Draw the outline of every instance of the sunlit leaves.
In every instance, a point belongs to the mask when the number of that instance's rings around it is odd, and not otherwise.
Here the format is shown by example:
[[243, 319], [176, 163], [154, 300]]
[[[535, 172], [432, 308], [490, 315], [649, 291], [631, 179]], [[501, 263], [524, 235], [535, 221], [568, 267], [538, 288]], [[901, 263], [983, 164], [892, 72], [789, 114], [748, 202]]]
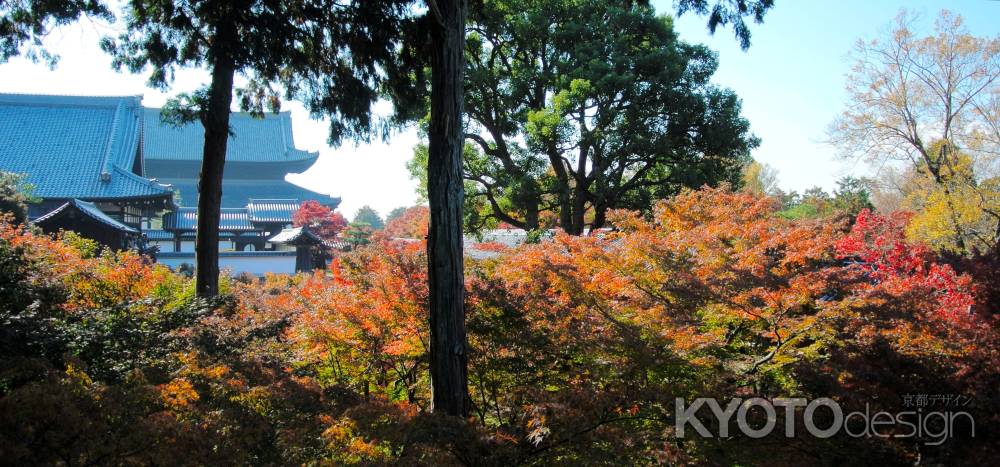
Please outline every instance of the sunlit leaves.
[[317, 201], [309, 200], [303, 202], [293, 215], [293, 225], [297, 227], [307, 226], [314, 233], [322, 238], [329, 240], [335, 239], [347, 226], [347, 220], [339, 213], [334, 211], [328, 207], [320, 204]]

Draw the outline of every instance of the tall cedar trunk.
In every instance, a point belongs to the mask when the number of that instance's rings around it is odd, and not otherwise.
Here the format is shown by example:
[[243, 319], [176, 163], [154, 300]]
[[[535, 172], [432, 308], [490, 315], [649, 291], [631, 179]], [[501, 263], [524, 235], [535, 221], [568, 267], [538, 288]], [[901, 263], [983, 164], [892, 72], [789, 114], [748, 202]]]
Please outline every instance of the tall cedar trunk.
[[462, 125], [463, 100], [464, 32], [467, 0], [428, 0], [434, 20], [431, 36], [431, 65], [432, 69], [431, 114], [429, 130], [428, 193], [430, 208], [430, 224], [428, 240], [430, 323], [430, 368], [432, 387], [432, 411], [454, 416], [467, 416], [470, 411], [471, 400], [468, 394], [467, 367], [467, 347], [465, 323], [462, 224], [464, 195], [462, 173], [463, 130]]
[[213, 297], [219, 294], [219, 255], [218, 244], [223, 172], [229, 132], [229, 124], [235, 66], [232, 56], [225, 49], [224, 45], [231, 43], [227, 39], [232, 37], [230, 25], [220, 25], [216, 38], [217, 44], [221, 44], [210, 57], [212, 69], [212, 79], [209, 92], [208, 106], [204, 113], [202, 121], [205, 131], [202, 165], [200, 174], [196, 239], [196, 292], [199, 297]]

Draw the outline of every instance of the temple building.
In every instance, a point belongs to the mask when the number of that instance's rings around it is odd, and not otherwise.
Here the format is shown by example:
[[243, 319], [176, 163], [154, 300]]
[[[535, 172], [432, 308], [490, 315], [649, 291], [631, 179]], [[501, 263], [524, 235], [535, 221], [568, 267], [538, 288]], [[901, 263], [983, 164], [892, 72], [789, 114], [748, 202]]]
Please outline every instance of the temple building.
[[[140, 97], [91, 97], [0, 94], [0, 171], [25, 174], [28, 182], [33, 188], [31, 194], [40, 201], [29, 206], [29, 219], [34, 220], [58, 210], [94, 214], [94, 209], [114, 221], [113, 225], [137, 231], [157, 218], [161, 212], [175, 208], [171, 187], [145, 176], [141, 139], [144, 113]], [[89, 214], [72, 217], [83, 223], [99, 222], [106, 227], [112, 225]], [[132, 233], [124, 229], [120, 234], [127, 236]]]
[[[220, 251], [260, 251], [268, 249], [267, 240], [292, 224], [292, 216], [301, 204], [298, 200], [276, 199], [250, 199], [244, 207], [232, 208], [222, 207], [220, 219]], [[182, 207], [163, 216], [162, 231], [148, 231], [147, 235], [161, 252], [193, 252], [197, 220], [196, 207]]]
[[[289, 112], [267, 113], [261, 118], [256, 118], [247, 113], [233, 113], [230, 118], [231, 134], [228, 141], [222, 195], [222, 208], [245, 208], [251, 199], [314, 200], [335, 209], [341, 199], [299, 187], [285, 180], [286, 174], [304, 172], [316, 162], [319, 153], [295, 149]], [[144, 112], [145, 125], [142, 140], [146, 174], [172, 186], [179, 193], [180, 203], [185, 206], [197, 206], [197, 186], [203, 152], [204, 130], [201, 124], [196, 122], [178, 127], [160, 122], [160, 109], [147, 108]]]
[[[341, 199], [299, 187], [285, 180], [287, 174], [304, 172], [315, 163], [319, 154], [295, 148], [289, 112], [266, 113], [262, 118], [235, 112], [230, 116], [231, 133], [228, 141], [222, 191], [222, 217], [220, 221], [220, 251], [224, 253], [275, 250], [266, 240], [292, 224], [292, 216], [303, 201], [314, 200], [334, 209]], [[202, 156], [204, 130], [201, 124], [196, 122], [177, 127], [161, 121], [161, 109], [147, 108], [144, 112], [143, 150], [146, 174], [172, 186], [177, 194], [181, 208], [165, 215], [159, 228], [147, 232], [147, 236], [159, 249], [161, 258], [167, 261], [191, 255], [194, 250], [198, 180]]]
[[[194, 245], [199, 178], [204, 132], [199, 122], [176, 127], [160, 121], [160, 109], [142, 108], [141, 96], [97, 97], [0, 94], [0, 171], [25, 174], [39, 202], [31, 204], [28, 219], [47, 231], [73, 230], [114, 249], [155, 246], [157, 260], [172, 267], [194, 263]], [[283, 236], [273, 243], [268, 241], [291, 227], [292, 216], [302, 201], [313, 200], [335, 209], [341, 199], [306, 189], [285, 181], [286, 174], [303, 172], [314, 164], [319, 154], [295, 148], [289, 112], [256, 118], [246, 113], [232, 113], [223, 182], [222, 217], [220, 221], [220, 265], [236, 273], [296, 272], [308, 262], [301, 252], [291, 251]]]
[[33, 223], [47, 233], [52, 234], [68, 230], [95, 241], [100, 244], [116, 250], [130, 249], [140, 247], [141, 236], [138, 229], [125, 225], [105, 214], [92, 203], [87, 202], [76, 199], [72, 199], [46, 214], [35, 219]]

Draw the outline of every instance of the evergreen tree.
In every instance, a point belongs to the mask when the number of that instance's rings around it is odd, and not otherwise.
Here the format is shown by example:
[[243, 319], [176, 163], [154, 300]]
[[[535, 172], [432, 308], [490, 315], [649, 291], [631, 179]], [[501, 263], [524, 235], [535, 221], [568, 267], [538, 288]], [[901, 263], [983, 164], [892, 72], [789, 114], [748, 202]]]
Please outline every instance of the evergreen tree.
[[375, 230], [379, 230], [383, 229], [385, 224], [383, 220], [376, 210], [366, 204], [358, 210], [355, 215], [353, 221], [355, 223], [365, 223]]
[[57, 62], [58, 58], [47, 51], [42, 44], [42, 40], [53, 28], [75, 22], [81, 15], [88, 15], [98, 18], [111, 20], [112, 16], [106, 5], [98, 0], [34, 0], [30, 1], [0, 1], [0, 63], [4, 63], [11, 58], [23, 54], [33, 61], [43, 61], [52, 66]]
[[355, 221], [350, 223], [341, 234], [341, 236], [346, 243], [353, 249], [366, 245], [370, 243], [370, 238], [373, 232], [371, 225], [367, 223]]
[[367, 138], [374, 126], [370, 109], [378, 97], [379, 84], [384, 81], [384, 69], [391, 69], [403, 21], [407, 21], [409, 1], [357, 1], [334, 3], [321, 0], [276, 1], [272, 0], [200, 1], [178, 0], [130, 0], [126, 11], [127, 30], [116, 39], [106, 38], [102, 47], [114, 56], [114, 66], [137, 72], [150, 68], [149, 83], [157, 88], [167, 88], [177, 67], [206, 67], [212, 75], [210, 85], [180, 97], [167, 106], [167, 119], [177, 124], [197, 120], [205, 127], [205, 140], [199, 186], [196, 250], [196, 291], [199, 296], [215, 296], [218, 292], [218, 236], [223, 172], [229, 134], [229, 122], [236, 74], [246, 77], [248, 84], [237, 92], [242, 108], [261, 114], [266, 109], [278, 111], [282, 97], [302, 100], [314, 113], [331, 115], [330, 144], [338, 144], [343, 137]]
[[[626, 7], [598, 0], [580, 2], [560, 0], [543, 1], [510, 0], [484, 2], [473, 10], [470, 39], [467, 47], [466, 94], [467, 122], [464, 173], [469, 189], [468, 230], [503, 222], [530, 230], [542, 228], [546, 217], [554, 217], [566, 232], [580, 234], [586, 226], [603, 227], [607, 211], [618, 208], [649, 209], [653, 200], [677, 193], [681, 188], [740, 181], [740, 173], [757, 141], [749, 132], [749, 123], [740, 116], [740, 102], [732, 92], [711, 85], [709, 79], [718, 64], [712, 51], [678, 41], [669, 18], [657, 17], [651, 8], [637, 5]], [[419, 177], [423, 177], [422, 167], [413, 166]]]

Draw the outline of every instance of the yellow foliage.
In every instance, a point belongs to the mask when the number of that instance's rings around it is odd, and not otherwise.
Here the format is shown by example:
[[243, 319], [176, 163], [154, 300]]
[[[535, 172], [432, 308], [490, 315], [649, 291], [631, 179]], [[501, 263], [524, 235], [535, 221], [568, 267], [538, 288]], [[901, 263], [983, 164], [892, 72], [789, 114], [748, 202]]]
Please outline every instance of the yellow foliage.
[[199, 395], [192, 385], [187, 379], [181, 378], [172, 381], [161, 386], [160, 394], [162, 399], [167, 406], [175, 410], [181, 410], [200, 399]]
[[73, 363], [69, 363], [65, 372], [69, 382], [77, 385], [81, 387], [87, 387], [93, 385], [93, 382], [89, 375], [81, 368]]
[[939, 251], [948, 251], [963, 254], [976, 249], [980, 251], [989, 251], [998, 245], [997, 228], [999, 220], [994, 213], [1000, 212], [1000, 191], [996, 180], [977, 182], [963, 177], [950, 180], [944, 184], [936, 184], [926, 181], [907, 197], [908, 206], [916, 212], [907, 228], [907, 237], [914, 241], [926, 244]]

